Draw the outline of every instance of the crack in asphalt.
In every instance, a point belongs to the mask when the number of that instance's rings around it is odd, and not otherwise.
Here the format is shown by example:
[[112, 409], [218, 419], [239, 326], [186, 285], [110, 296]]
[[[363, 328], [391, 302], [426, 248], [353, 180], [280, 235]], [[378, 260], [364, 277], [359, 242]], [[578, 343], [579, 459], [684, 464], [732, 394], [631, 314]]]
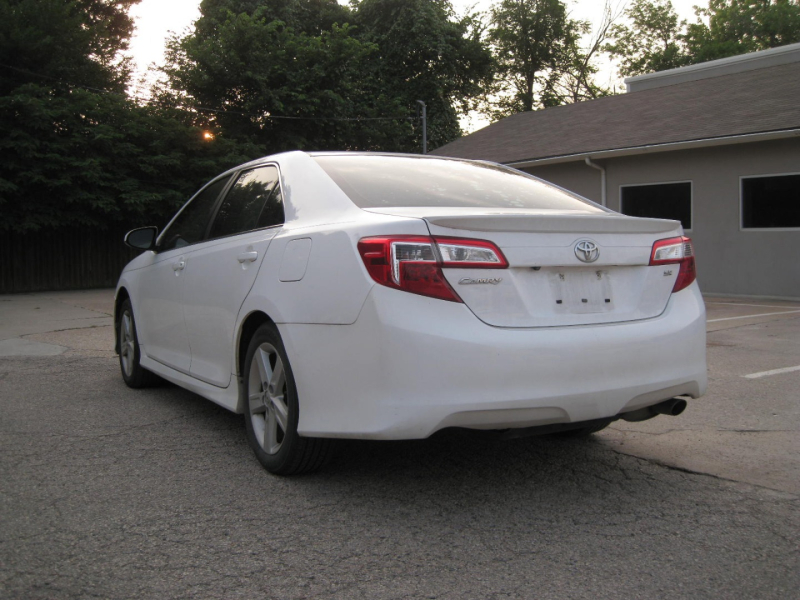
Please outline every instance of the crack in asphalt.
[[104, 311], [93, 308], [91, 308], [77, 304], [72, 303], [61, 299], [57, 299], [58, 302], [65, 305], [84, 310], [97, 313], [101, 315], [109, 316], [113, 316], [113, 311], [109, 313]]
[[[49, 333], [53, 333], [71, 331], [109, 327], [113, 327], [113, 324], [106, 324], [104, 325], [98, 324], [94, 325], [85, 326], [77, 327], [72, 327], [60, 329], [56, 329], [50, 330], [44, 332], [40, 332], [19, 336], [19, 339], [26, 339], [32, 336], [38, 336], [45, 335]], [[14, 339], [13, 337], [11, 338], [5, 338], [8, 339]]]
[[602, 444], [611, 450], [616, 453], [635, 458], [662, 467], [672, 470], [688, 474], [707, 477], [721, 481], [743, 485], [751, 486], [757, 488], [785, 494], [796, 500], [800, 499], [800, 495], [777, 488], [771, 487], [764, 485], [725, 477], [712, 473], [702, 471], [698, 471], [685, 467], [670, 464], [659, 459], [641, 456], [630, 452], [626, 452], [615, 446], [608, 444]]
[[[629, 428], [623, 429], [612, 427], [614, 431], [622, 433], [634, 433], [657, 437], [673, 433], [687, 432], [702, 433], [705, 431], [701, 429], [685, 428], [676, 428], [655, 432]], [[798, 433], [798, 429], [740, 429], [719, 428], [712, 430], [704, 430], [707, 431], [714, 431], [720, 433]]]

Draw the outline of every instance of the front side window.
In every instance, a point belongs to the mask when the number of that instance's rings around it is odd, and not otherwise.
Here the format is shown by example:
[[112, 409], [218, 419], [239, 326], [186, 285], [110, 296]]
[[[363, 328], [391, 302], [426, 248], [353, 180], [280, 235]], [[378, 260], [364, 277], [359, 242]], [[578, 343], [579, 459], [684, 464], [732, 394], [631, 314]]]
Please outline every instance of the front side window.
[[639, 217], [668, 219], [680, 221], [685, 231], [692, 229], [692, 186], [691, 182], [672, 183], [624, 186], [621, 189], [621, 212], [626, 215]]
[[203, 240], [215, 205], [219, 197], [231, 177], [227, 176], [214, 181], [194, 197], [186, 207], [182, 210], [164, 233], [160, 249], [164, 251], [183, 247]]
[[280, 193], [278, 170], [273, 166], [266, 166], [242, 172], [223, 200], [216, 215], [209, 238], [217, 238], [282, 224], [284, 220], [282, 197]]
[[741, 178], [741, 197], [742, 229], [751, 229], [800, 228], [800, 174]]

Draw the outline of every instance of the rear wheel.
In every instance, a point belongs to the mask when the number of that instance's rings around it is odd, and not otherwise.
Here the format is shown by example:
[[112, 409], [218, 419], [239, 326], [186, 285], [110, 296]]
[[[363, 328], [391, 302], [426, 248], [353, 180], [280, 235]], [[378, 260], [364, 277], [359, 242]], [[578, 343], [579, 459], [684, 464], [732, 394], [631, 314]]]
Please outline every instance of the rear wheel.
[[141, 354], [132, 307], [130, 300], [126, 298], [120, 309], [120, 316], [118, 324], [119, 354], [119, 361], [123, 379], [130, 388], [143, 388], [157, 383], [160, 378], [140, 365]]
[[280, 475], [291, 475], [314, 471], [323, 466], [329, 458], [332, 448], [332, 440], [302, 437], [297, 434], [299, 408], [294, 378], [280, 335], [273, 324], [268, 323], [261, 326], [251, 339], [245, 359], [243, 377], [246, 400], [245, 420], [248, 441], [260, 463], [270, 472]]

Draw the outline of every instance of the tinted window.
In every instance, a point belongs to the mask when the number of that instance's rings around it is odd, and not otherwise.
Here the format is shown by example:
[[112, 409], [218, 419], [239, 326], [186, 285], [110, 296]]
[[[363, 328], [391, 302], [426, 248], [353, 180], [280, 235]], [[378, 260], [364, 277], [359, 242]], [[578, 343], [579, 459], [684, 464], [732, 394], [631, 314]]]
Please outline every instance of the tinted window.
[[282, 194], [280, 186], [277, 184], [262, 211], [258, 221], [258, 228], [266, 227], [270, 226], [283, 224], [285, 219]]
[[229, 176], [215, 181], [202, 190], [179, 214], [164, 234], [161, 250], [166, 250], [183, 247], [203, 240], [216, 202], [220, 194], [229, 180]]
[[780, 176], [749, 178], [742, 179], [742, 228], [800, 228], [800, 175], [786, 175]]
[[241, 173], [221, 204], [214, 221], [210, 235], [211, 238], [222, 237], [274, 225], [282, 224], [284, 220], [282, 199], [279, 193], [278, 178], [278, 171], [275, 167], [269, 166], [246, 171]]
[[659, 184], [636, 186], [626, 186], [621, 188], [621, 213], [632, 216], [677, 220], [681, 222], [684, 229], [689, 231], [692, 227], [691, 182], [682, 182], [680, 183]]
[[587, 201], [517, 171], [498, 166], [443, 159], [351, 155], [315, 156], [316, 161], [357, 206], [363, 208], [386, 207], [473, 207], [560, 210], [577, 210], [583, 212], [605, 212]]

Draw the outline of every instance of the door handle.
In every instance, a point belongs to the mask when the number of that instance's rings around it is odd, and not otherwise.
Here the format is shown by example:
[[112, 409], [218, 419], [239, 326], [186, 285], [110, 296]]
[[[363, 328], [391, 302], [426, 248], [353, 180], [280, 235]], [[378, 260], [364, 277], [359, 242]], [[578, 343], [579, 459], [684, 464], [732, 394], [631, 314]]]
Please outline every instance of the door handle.
[[179, 271], [184, 269], [186, 263], [184, 259], [180, 259], [177, 263], [173, 263], [172, 267], [174, 271]]
[[250, 251], [248, 252], [244, 252], [239, 254], [237, 258], [239, 263], [254, 262], [258, 257], [258, 251]]

